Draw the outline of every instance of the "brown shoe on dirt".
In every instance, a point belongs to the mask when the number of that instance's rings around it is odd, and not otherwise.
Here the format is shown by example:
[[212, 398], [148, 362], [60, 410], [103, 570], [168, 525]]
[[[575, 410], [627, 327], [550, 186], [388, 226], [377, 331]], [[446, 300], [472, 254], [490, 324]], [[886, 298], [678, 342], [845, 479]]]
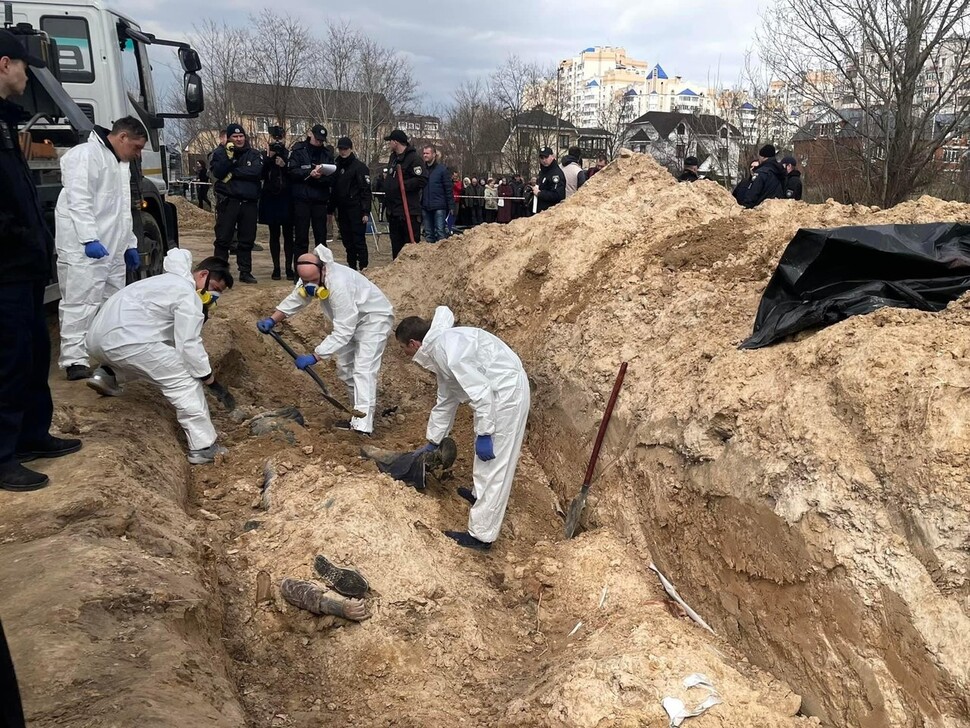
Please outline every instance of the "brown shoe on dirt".
[[359, 600], [346, 599], [339, 596], [334, 592], [322, 589], [311, 582], [289, 578], [285, 578], [281, 583], [280, 588], [281, 595], [288, 603], [317, 615], [331, 615], [354, 621], [361, 621], [369, 617], [365, 603]]

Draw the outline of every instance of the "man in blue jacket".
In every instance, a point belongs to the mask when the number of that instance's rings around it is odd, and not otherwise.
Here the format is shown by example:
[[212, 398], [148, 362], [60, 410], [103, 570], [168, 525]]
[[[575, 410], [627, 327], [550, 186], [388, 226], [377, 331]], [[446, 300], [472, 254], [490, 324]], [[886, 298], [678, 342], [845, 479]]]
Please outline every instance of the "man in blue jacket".
[[263, 164], [263, 155], [250, 146], [243, 127], [233, 122], [226, 129], [227, 143], [212, 152], [211, 171], [215, 181], [215, 191], [219, 200], [216, 207], [215, 240], [214, 256], [229, 261], [234, 233], [237, 239], [236, 253], [240, 282], [253, 284], [258, 282], [252, 274], [252, 254], [257, 230], [258, 206], [262, 184]]
[[422, 151], [422, 157], [425, 163], [427, 184], [422, 193], [422, 207], [424, 232], [428, 242], [433, 243], [448, 237], [447, 222], [448, 213], [453, 201], [453, 183], [445, 165], [438, 160], [437, 150], [434, 145], [425, 145]]

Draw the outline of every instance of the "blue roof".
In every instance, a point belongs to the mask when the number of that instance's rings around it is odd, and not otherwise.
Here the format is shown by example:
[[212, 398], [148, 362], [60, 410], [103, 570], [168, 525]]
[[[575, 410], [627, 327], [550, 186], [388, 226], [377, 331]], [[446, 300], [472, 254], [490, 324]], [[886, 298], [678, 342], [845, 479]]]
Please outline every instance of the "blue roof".
[[597, 87], [599, 86], [598, 82], [595, 79], [590, 81], [586, 84], [586, 87]]
[[636, 96], [638, 92], [634, 89], [630, 89], [623, 95], [628, 96]]
[[588, 47], [582, 52], [585, 53], [595, 52], [595, 48], [593, 47]]
[[691, 89], [687, 88], [680, 92], [679, 96], [696, 96], [699, 95], [691, 90]]
[[740, 106], [741, 109], [750, 110], [754, 110], [755, 108], [750, 102], [746, 102]]
[[668, 79], [668, 76], [661, 66], [658, 63], [649, 73], [647, 76], [648, 79], [656, 77], [658, 79], [664, 80]]
[[650, 94], [651, 95], [660, 95], [655, 91], [651, 91]]

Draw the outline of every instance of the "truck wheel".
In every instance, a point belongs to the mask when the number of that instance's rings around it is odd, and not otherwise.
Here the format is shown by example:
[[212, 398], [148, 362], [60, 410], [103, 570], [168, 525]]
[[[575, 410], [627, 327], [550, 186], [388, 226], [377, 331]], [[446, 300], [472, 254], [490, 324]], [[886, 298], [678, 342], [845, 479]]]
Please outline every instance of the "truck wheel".
[[144, 238], [145, 252], [142, 256], [141, 265], [141, 272], [144, 277], [148, 277], [161, 274], [163, 270], [163, 262], [166, 250], [161, 231], [155, 219], [147, 213], [143, 213]]

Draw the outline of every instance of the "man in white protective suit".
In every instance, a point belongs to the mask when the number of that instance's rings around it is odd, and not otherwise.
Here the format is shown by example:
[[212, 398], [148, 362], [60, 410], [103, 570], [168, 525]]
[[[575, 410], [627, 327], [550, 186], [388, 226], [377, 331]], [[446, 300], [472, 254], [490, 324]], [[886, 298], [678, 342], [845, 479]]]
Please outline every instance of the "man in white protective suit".
[[217, 444], [217, 435], [211, 420], [203, 385], [209, 385], [215, 393], [226, 392], [215, 382], [201, 334], [208, 312], [223, 291], [233, 286], [233, 279], [227, 262], [217, 257], [205, 258], [193, 272], [191, 252], [175, 248], [166, 254], [163, 274], [135, 282], [116, 293], [103, 305], [95, 317], [85, 340], [92, 358], [102, 364], [87, 382], [88, 386], [105, 396], [120, 396], [123, 382], [140, 379], [152, 382], [173, 406], [188, 441], [188, 461], [193, 465], [209, 463], [226, 450]]
[[531, 398], [528, 379], [518, 356], [499, 338], [479, 328], [454, 326], [454, 314], [446, 306], [439, 306], [431, 323], [419, 317], [407, 317], [399, 323], [395, 335], [404, 352], [417, 364], [435, 373], [438, 386], [436, 403], [430, 415], [426, 435], [429, 442], [421, 451], [434, 451], [452, 429], [458, 404], [469, 402], [474, 411], [475, 448], [476, 454], [473, 469], [473, 489], [459, 488], [457, 493], [471, 503], [467, 532], [445, 531], [446, 535], [462, 546], [485, 550], [497, 539], [502, 525], [525, 432]]
[[331, 251], [324, 245], [318, 245], [312, 253], [300, 255], [294, 267], [298, 279], [295, 288], [278, 306], [271, 316], [258, 321], [257, 328], [267, 334], [274, 326], [302, 309], [314, 300], [318, 300], [322, 311], [332, 322], [332, 331], [311, 353], [298, 356], [295, 363], [302, 371], [327, 358], [335, 358], [337, 376], [346, 385], [353, 409], [365, 416], [336, 422], [334, 426], [368, 436], [373, 432], [379, 369], [394, 319], [392, 304], [378, 287], [357, 271], [335, 262]]
[[140, 265], [137, 240], [132, 227], [130, 162], [139, 157], [147, 141], [147, 131], [140, 121], [131, 116], [116, 120], [110, 132], [96, 125], [85, 143], [74, 147], [60, 158], [62, 186], [55, 209], [55, 243], [57, 255], [57, 274], [61, 297], [59, 305], [61, 342], [59, 364], [73, 382], [91, 377], [85, 338], [92, 321], [102, 303], [126, 284], [126, 267], [136, 271]]

